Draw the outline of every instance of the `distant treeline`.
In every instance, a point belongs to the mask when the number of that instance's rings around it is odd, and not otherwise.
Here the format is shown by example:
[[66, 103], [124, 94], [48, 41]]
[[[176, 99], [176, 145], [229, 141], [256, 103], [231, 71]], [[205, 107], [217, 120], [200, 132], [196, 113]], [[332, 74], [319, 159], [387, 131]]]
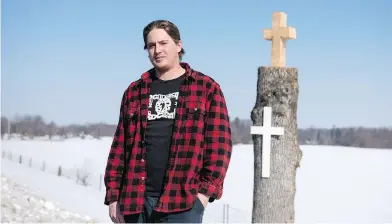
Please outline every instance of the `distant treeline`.
[[[116, 124], [95, 123], [89, 124], [75, 124], [64, 126], [57, 125], [53, 122], [45, 122], [41, 115], [34, 116], [26, 115], [17, 117], [11, 120], [6, 117], [1, 117], [1, 135], [3, 139], [4, 133], [18, 134], [24, 138], [33, 139], [40, 136], [61, 136], [62, 138], [75, 137], [79, 137], [83, 138], [87, 135], [91, 135], [95, 138], [99, 139], [104, 136], [112, 137], [116, 128]], [[378, 128], [352, 127], [342, 127], [322, 128], [310, 127], [312, 128], [299, 129], [299, 144], [304, 145], [308, 144], [315, 145], [330, 145], [349, 146], [367, 148], [385, 148], [392, 149], [392, 127]], [[246, 144], [252, 144], [252, 138], [249, 131], [253, 121], [236, 118], [231, 120], [231, 125], [233, 137], [233, 144], [241, 143]]]

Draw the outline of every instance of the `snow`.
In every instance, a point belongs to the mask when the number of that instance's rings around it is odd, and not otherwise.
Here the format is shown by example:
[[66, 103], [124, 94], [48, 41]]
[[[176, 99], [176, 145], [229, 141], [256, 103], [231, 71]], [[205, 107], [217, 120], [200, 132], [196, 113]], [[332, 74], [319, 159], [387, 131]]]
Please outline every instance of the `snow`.
[[[312, 146], [301, 146], [303, 156], [300, 166], [297, 171], [297, 190], [295, 203], [296, 217], [296, 222], [301, 223], [330, 222], [371, 223], [381, 223], [392, 222], [392, 175], [388, 174], [392, 169], [392, 150], [351, 148], [352, 147]], [[104, 174], [111, 138], [102, 138], [101, 140], [93, 139], [86, 140], [78, 139], [70, 139], [63, 141], [31, 140], [2, 140], [2, 153], [6, 154], [2, 161], [2, 173], [17, 182], [27, 185], [35, 194], [40, 195], [70, 211], [88, 215], [104, 222], [111, 222], [108, 213], [108, 207], [103, 204], [105, 192], [103, 183], [100, 178]], [[253, 195], [253, 145], [236, 145], [233, 150], [232, 159], [224, 186], [224, 194], [221, 200], [209, 204], [205, 212], [204, 222], [223, 222], [224, 204], [229, 204], [229, 222], [251, 223]], [[58, 165], [70, 176], [75, 177], [77, 168], [84, 168], [91, 176], [92, 185], [87, 187], [80, 184], [76, 184], [76, 180], [57, 176]], [[9, 151], [13, 154], [12, 161], [8, 160]], [[19, 164], [19, 155], [23, 155], [22, 164]], [[40, 171], [45, 160], [45, 171]], [[32, 161], [32, 167], [28, 167], [30, 157]]]
[[4, 223], [18, 223], [57, 222], [68, 222], [72, 223], [77, 222], [94, 222], [96, 221], [87, 215], [79, 214], [75, 212], [70, 212], [61, 207], [56, 203], [49, 201], [42, 197], [36, 195], [24, 185], [18, 184], [6, 177], [2, 172], [1, 185], [1, 222]]

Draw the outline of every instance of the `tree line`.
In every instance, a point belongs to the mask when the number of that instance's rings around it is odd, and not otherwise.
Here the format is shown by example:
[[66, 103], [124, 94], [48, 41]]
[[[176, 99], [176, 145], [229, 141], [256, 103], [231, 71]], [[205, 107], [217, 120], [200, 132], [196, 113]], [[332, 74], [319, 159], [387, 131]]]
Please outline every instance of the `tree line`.
[[[334, 126], [330, 128], [318, 128], [314, 127], [306, 128], [299, 128], [298, 131], [300, 145], [326, 145], [345, 146], [365, 148], [383, 148], [392, 149], [392, 127], [369, 128], [363, 127], [338, 127]], [[252, 125], [252, 120], [243, 120], [236, 118], [231, 122], [231, 126], [233, 134], [233, 142], [237, 144], [242, 143], [246, 144], [253, 143], [250, 133], [250, 128]]]
[[[88, 135], [98, 139], [105, 136], [112, 137], [116, 128], [116, 124], [97, 123], [85, 124], [57, 125], [54, 121], [47, 122], [39, 115], [26, 115], [22, 116], [17, 116], [12, 120], [4, 116], [1, 117], [1, 134], [2, 140], [6, 133], [17, 134], [25, 139], [34, 139], [35, 137], [46, 136], [50, 139], [54, 136], [59, 136], [65, 139], [71, 137], [78, 137], [83, 138]], [[385, 148], [392, 149], [392, 127], [371, 128], [361, 127], [338, 127], [334, 126], [330, 128], [320, 128], [312, 127], [303, 129], [299, 129], [299, 145], [325, 145], [348, 146], [366, 148]], [[250, 128], [253, 122], [249, 119], [240, 119], [237, 117], [230, 120], [234, 144], [252, 144], [252, 137], [250, 134]]]

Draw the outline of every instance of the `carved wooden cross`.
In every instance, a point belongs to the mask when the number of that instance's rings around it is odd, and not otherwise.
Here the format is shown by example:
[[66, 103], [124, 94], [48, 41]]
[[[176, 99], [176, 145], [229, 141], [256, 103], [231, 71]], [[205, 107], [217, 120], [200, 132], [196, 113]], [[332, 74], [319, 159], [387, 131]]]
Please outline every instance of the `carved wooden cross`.
[[289, 39], [296, 39], [296, 32], [295, 28], [289, 27], [287, 25], [287, 14], [282, 12], [274, 12], [272, 18], [272, 29], [264, 29], [264, 39], [268, 40], [272, 40], [272, 53], [271, 57], [273, 67], [284, 67], [286, 63], [286, 56], [285, 52], [286, 48], [286, 41]]

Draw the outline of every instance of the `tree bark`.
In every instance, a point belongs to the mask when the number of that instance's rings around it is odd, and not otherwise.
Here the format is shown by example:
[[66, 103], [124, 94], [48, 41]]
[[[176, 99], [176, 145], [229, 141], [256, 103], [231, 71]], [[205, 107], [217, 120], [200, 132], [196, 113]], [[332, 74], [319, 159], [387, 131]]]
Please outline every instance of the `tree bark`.
[[265, 67], [258, 68], [257, 95], [256, 102], [251, 114], [251, 118], [254, 126], [263, 126], [263, 107], [267, 106], [272, 108], [272, 127], [284, 127], [284, 136], [272, 136], [271, 143], [271, 157], [270, 178], [262, 178], [262, 135], [253, 135], [252, 137], [254, 144], [254, 179], [253, 206], [252, 223], [291, 223], [295, 222], [295, 209], [296, 179], [296, 170], [300, 163], [302, 156], [302, 152], [299, 147], [298, 141], [297, 118], [298, 86], [298, 72], [297, 68]]

